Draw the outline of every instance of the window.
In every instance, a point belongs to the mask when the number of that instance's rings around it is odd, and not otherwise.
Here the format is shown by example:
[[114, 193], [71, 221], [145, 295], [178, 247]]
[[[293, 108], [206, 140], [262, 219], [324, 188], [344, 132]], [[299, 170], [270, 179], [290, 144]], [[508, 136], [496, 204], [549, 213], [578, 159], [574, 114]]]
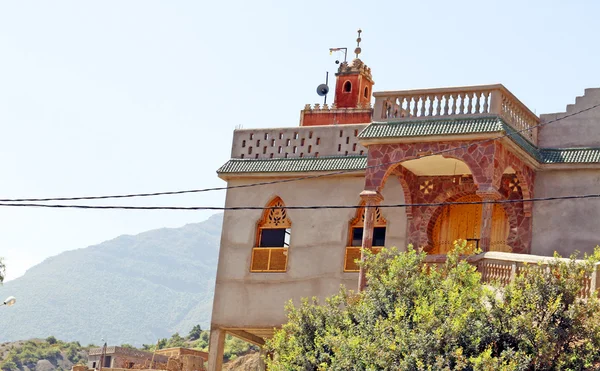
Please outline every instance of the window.
[[281, 198], [277, 197], [267, 205], [268, 208], [264, 210], [262, 217], [258, 224], [256, 236], [256, 244], [252, 251], [251, 272], [285, 272], [287, 269], [288, 253], [288, 249], [290, 245], [291, 229], [291, 221], [287, 215], [287, 211]]
[[[349, 234], [348, 243], [346, 250], [344, 265], [344, 272], [356, 272], [360, 269], [355, 261], [360, 260], [363, 234], [365, 206], [358, 209], [356, 216], [349, 224]], [[374, 225], [372, 247], [372, 251], [375, 253], [379, 252], [381, 248], [385, 246], [386, 230], [386, 221], [382, 216], [380, 208], [376, 206], [374, 213]]]
[[350, 81], [347, 81], [344, 83], [343, 90], [346, 94], [347, 93], [351, 92], [352, 88], [352, 85]]
[[[385, 241], [386, 227], [374, 227], [374, 231], [373, 240], [372, 246], [379, 247], [385, 246]], [[356, 247], [362, 247], [363, 231], [363, 227], [356, 227], [352, 229], [352, 235], [351, 246]]]
[[368, 98], [368, 94], [369, 90], [368, 92], [368, 87], [365, 87], [364, 92], [364, 97], [367, 98]]

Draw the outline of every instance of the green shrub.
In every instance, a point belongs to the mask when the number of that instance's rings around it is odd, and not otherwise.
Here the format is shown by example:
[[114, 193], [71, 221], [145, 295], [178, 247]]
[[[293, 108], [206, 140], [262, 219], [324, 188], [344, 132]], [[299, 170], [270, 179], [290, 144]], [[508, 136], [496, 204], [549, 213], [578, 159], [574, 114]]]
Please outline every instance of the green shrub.
[[267, 348], [274, 356], [266, 361], [272, 371], [339, 370], [574, 370], [597, 369], [600, 364], [600, 302], [595, 296], [585, 301], [578, 298], [585, 276], [590, 274], [599, 255], [598, 251], [583, 263], [554, 259], [545, 267], [529, 266], [505, 288], [484, 286], [474, 266], [458, 257], [467, 244], [460, 243], [441, 267], [426, 267], [424, 263], [425, 254], [410, 248], [405, 252], [384, 249], [377, 255], [369, 255], [365, 263], [368, 285], [361, 294], [345, 290], [321, 303], [316, 299], [304, 299], [298, 307], [288, 304], [288, 321], [267, 344]]

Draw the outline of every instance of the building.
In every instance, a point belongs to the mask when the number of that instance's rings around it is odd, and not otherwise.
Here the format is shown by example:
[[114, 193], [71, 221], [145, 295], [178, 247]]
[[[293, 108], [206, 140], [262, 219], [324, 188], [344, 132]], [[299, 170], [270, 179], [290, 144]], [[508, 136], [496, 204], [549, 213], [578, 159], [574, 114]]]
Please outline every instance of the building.
[[208, 353], [198, 350], [179, 347], [168, 348], [157, 350], [155, 354], [169, 357], [169, 360], [177, 361], [179, 365], [178, 369], [185, 371], [200, 371], [205, 370], [205, 363], [208, 359]]
[[[355, 60], [341, 63], [337, 73], [334, 105], [307, 105], [300, 113], [300, 125], [277, 128], [234, 130], [231, 159], [218, 170], [218, 176], [227, 182], [226, 207], [270, 207], [264, 210], [225, 210], [212, 317], [209, 370], [220, 370], [225, 333], [230, 333], [260, 346], [286, 319], [284, 303], [304, 297], [324, 297], [337, 293], [341, 284], [351, 288], [364, 285], [355, 263], [362, 247], [376, 249], [382, 246], [404, 248], [409, 244], [424, 248], [431, 255], [446, 254], [455, 239], [464, 238], [496, 260], [489, 274], [507, 278], [519, 263], [558, 252], [566, 256], [575, 250], [590, 252], [599, 242], [600, 203], [597, 199], [526, 202], [522, 200], [598, 193], [596, 185], [600, 179], [600, 109], [589, 109], [600, 103], [600, 89], [589, 89], [563, 112], [538, 116], [502, 85], [494, 85], [400, 91], [373, 92], [374, 80], [369, 69], [359, 58], [361, 48], [357, 47]], [[339, 208], [303, 209], [288, 208], [314, 205], [340, 206], [355, 205], [358, 209]], [[404, 204], [408, 207], [379, 207]]]
[[166, 367], [169, 357], [165, 355], [161, 355], [150, 352], [141, 351], [136, 349], [112, 346], [91, 349], [88, 354], [88, 369], [112, 368], [130, 369], [137, 368], [149, 368], [158, 369], [163, 365]]
[[84, 371], [88, 369], [143, 369], [165, 370], [172, 371], [201, 371], [205, 370], [205, 363], [208, 359], [208, 354], [199, 350], [184, 348], [168, 348], [162, 349], [152, 352], [141, 351], [136, 349], [113, 346], [102, 348], [95, 348], [90, 350], [88, 356], [88, 364]]

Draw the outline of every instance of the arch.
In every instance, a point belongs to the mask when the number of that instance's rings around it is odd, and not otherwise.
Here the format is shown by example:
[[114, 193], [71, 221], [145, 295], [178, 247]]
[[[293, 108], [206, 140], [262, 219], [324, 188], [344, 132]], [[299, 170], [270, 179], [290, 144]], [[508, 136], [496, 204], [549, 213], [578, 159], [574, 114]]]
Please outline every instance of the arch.
[[352, 83], [348, 80], [347, 79], [344, 83], [343, 88], [343, 92], [348, 93], [352, 91]]
[[[361, 257], [362, 238], [365, 215], [365, 204], [362, 200], [357, 209], [355, 216], [349, 223], [348, 234], [348, 240], [345, 251], [344, 266], [344, 272], [356, 272], [360, 269], [356, 263]], [[379, 207], [375, 207], [374, 218], [374, 234], [372, 251], [377, 253], [385, 243], [385, 238], [387, 223], [386, 219], [383, 216]], [[377, 242], [378, 238], [381, 242]]]
[[252, 250], [252, 254], [250, 268], [250, 272], [283, 272], [287, 271], [289, 241], [291, 237], [291, 229], [292, 223], [288, 215], [283, 201], [278, 195], [269, 202], [264, 210], [261, 219], [257, 222], [255, 244]]
[[[433, 233], [435, 225], [443, 210], [444, 206], [440, 206], [430, 207], [423, 213], [422, 222], [419, 229], [421, 239], [421, 246], [425, 246], [428, 251], [434, 246]], [[457, 186], [443, 194], [438, 195], [432, 203], [454, 202], [466, 196], [476, 195], [477, 188], [474, 183], [465, 183]], [[496, 204], [504, 211], [507, 217], [509, 232], [506, 238], [506, 244], [514, 248], [514, 244], [518, 237], [517, 232], [518, 219], [514, 210], [509, 207], [512, 204]]]
[[370, 145], [368, 149], [368, 167], [365, 177], [365, 189], [380, 191], [387, 178], [401, 162], [418, 158], [433, 153], [441, 153], [443, 157], [456, 159], [466, 164], [470, 170], [476, 183], [481, 191], [493, 188], [494, 177], [493, 173], [495, 148], [494, 143], [489, 142], [476, 145], [472, 142], [454, 141], [452, 142], [433, 142], [411, 143], [381, 144]]
[[364, 98], [368, 98], [369, 96], [369, 88], [367, 87], [365, 87], [364, 92]]

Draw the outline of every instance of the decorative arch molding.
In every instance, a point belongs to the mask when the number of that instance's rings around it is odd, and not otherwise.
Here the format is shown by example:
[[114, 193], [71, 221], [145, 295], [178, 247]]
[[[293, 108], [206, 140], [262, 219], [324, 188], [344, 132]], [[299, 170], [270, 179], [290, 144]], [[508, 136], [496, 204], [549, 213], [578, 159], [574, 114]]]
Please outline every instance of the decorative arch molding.
[[[364, 225], [365, 213], [365, 202], [361, 201], [358, 208], [356, 210], [355, 216], [350, 222], [350, 227], [361, 227]], [[387, 226], [387, 220], [383, 216], [379, 207], [375, 207], [374, 220], [374, 227], [383, 226]]]
[[[434, 245], [432, 240], [433, 232], [437, 219], [441, 214], [444, 206], [428, 207], [423, 216], [419, 231], [419, 234], [422, 239], [421, 246], [425, 246], [427, 251]], [[515, 208], [507, 207], [507, 204], [500, 204], [507, 215], [510, 228], [506, 243], [513, 248], [513, 252], [524, 252], [521, 244], [517, 242], [518, 236], [517, 230], [518, 222], [518, 216]], [[475, 185], [471, 184], [461, 184], [443, 194], [438, 195], [433, 203], [453, 202], [463, 197], [476, 194], [477, 189]]]
[[471, 171], [475, 182], [480, 190], [490, 190], [494, 184], [494, 159], [497, 148], [494, 142], [455, 141], [451, 142], [409, 143], [383, 144], [376, 144], [368, 146], [368, 153], [367, 168], [365, 176], [365, 190], [381, 191], [386, 180], [402, 162], [419, 158], [424, 155], [435, 153], [440, 153], [446, 158], [452, 158], [464, 162]]
[[[533, 195], [535, 172], [519, 158], [504, 147], [500, 143], [496, 143], [496, 163], [494, 175], [494, 185], [498, 190], [501, 184], [503, 173], [509, 167], [513, 169], [519, 181], [519, 185], [521, 189], [524, 200], [531, 199]], [[524, 202], [523, 205], [525, 216], [531, 217], [532, 213], [532, 202]]]
[[[411, 189], [410, 184], [418, 184], [418, 177], [413, 173], [404, 167], [400, 165], [395, 167], [393, 173], [398, 179], [404, 194], [404, 199], [406, 204], [413, 204], [413, 195], [414, 189]], [[408, 206], [405, 208], [407, 219], [412, 219], [413, 215], [413, 206]], [[384, 186], [387, 179], [387, 177], [384, 181]], [[382, 190], [384, 187], [382, 185]]]
[[258, 246], [260, 239], [260, 230], [270, 228], [277, 229], [288, 229], [292, 227], [292, 222], [288, 214], [283, 201], [279, 196], [274, 196], [266, 205], [261, 217], [257, 222], [256, 235], [256, 246]]
[[287, 213], [284, 202], [279, 196], [275, 196], [267, 205], [265, 210], [263, 211], [263, 215], [259, 223], [259, 227], [264, 228], [291, 228], [292, 223]]

